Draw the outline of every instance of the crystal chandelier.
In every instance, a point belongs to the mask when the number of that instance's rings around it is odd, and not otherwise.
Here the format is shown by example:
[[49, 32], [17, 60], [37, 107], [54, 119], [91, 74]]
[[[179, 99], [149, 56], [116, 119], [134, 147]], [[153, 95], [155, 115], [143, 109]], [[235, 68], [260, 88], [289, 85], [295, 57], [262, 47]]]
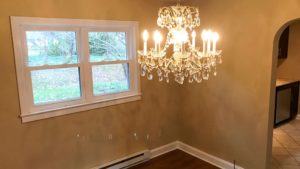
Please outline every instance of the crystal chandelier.
[[200, 83], [203, 80], [208, 80], [212, 71], [216, 77], [216, 66], [222, 62], [221, 57], [221, 50], [217, 50], [216, 45], [219, 38], [218, 33], [208, 30], [203, 30], [201, 35], [203, 48], [196, 47], [196, 33], [195, 28], [200, 26], [199, 10], [196, 7], [184, 6], [179, 5], [160, 8], [158, 14], [157, 25], [162, 28], [167, 28], [168, 30], [164, 46], [161, 45], [163, 38], [159, 31], [154, 31], [154, 36], [155, 46], [149, 50], [147, 48], [147, 43], [149, 36], [147, 29], [143, 33], [144, 47], [142, 51], [138, 51], [139, 58], [138, 61], [141, 66], [141, 76], [147, 76], [148, 80], [153, 80], [153, 75], [156, 71], [160, 82], [164, 80], [169, 84], [169, 75], [174, 74], [174, 80], [180, 84], [184, 83], [185, 79], [187, 79], [189, 83], [196, 82]]

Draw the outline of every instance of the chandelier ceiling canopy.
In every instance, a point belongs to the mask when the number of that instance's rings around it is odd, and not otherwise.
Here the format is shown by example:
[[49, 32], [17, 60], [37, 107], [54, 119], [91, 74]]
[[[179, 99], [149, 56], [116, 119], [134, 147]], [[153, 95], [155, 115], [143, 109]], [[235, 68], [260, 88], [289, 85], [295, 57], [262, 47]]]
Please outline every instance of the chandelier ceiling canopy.
[[162, 43], [163, 38], [161, 34], [157, 29], [154, 33], [155, 46], [149, 50], [147, 46], [148, 44], [149, 34], [146, 29], [143, 34], [144, 47], [142, 51], [138, 51], [139, 58], [138, 61], [141, 66], [141, 76], [147, 76], [148, 80], [153, 80], [153, 74], [156, 72], [160, 82], [164, 80], [169, 84], [170, 74], [173, 74], [174, 80], [180, 84], [184, 83], [185, 79], [187, 79], [189, 83], [196, 82], [200, 83], [203, 80], [208, 80], [212, 71], [215, 77], [217, 73], [216, 70], [217, 64], [221, 64], [221, 51], [216, 48], [219, 37], [218, 33], [204, 29], [201, 34], [202, 43], [202, 47], [196, 47], [197, 28], [200, 26], [200, 20], [198, 8], [177, 4], [176, 6], [163, 7], [159, 9], [157, 23], [158, 27], [165, 28], [169, 31], [166, 36], [164, 46]]

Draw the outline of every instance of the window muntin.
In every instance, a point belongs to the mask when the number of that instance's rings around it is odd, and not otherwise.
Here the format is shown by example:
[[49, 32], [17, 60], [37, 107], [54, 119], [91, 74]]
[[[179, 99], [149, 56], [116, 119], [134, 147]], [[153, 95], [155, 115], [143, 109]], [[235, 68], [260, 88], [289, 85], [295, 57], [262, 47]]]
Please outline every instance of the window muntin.
[[[25, 122], [82, 111], [100, 107], [138, 100], [141, 98], [139, 90], [136, 54], [136, 41], [137, 25], [135, 22], [121, 21], [104, 21], [65, 19], [52, 19], [20, 17], [12, 17], [12, 27], [14, 42], [21, 110], [21, 115], [23, 122]], [[91, 49], [90, 39], [97, 35], [107, 37], [119, 36], [112, 40], [105, 40], [118, 48], [118, 54], [113, 55], [114, 48], [104, 48], [105, 52], [93, 49]], [[116, 72], [122, 72], [117, 79], [111, 78], [102, 80], [96, 72], [100, 72], [106, 76], [115, 76]], [[56, 90], [49, 95], [43, 95], [42, 91], [51, 89], [52, 88], [63, 88], [63, 90]], [[106, 71], [107, 66], [115, 71]], [[90, 58], [90, 53], [97, 54]], [[33, 46], [37, 41], [41, 44]], [[67, 47], [61, 49], [62, 45]], [[47, 49], [52, 48], [50, 52]]]

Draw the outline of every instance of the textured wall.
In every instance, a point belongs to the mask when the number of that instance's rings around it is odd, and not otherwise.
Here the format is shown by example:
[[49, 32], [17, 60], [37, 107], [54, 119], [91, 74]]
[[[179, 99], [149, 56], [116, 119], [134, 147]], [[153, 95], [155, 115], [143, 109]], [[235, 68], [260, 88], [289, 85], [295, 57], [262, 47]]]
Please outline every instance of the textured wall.
[[[163, 83], [151, 82], [142, 79], [142, 100], [135, 102], [77, 113], [60, 117], [22, 124], [19, 118], [20, 112], [18, 96], [15, 66], [9, 16], [49, 17], [58, 18], [96, 19], [121, 20], [128, 20], [139, 21], [141, 30], [146, 26], [152, 28], [155, 24], [158, 7], [162, 5], [160, 2], [151, 2], [136, 0], [51, 0], [44, 1], [33, 0], [0, 0], [0, 57], [0, 121], [0, 169], [83, 169], [93, 167], [98, 164], [106, 162], [149, 148], [154, 148], [168, 143], [177, 140], [177, 109], [178, 101], [175, 95], [177, 90], [177, 85], [164, 85]], [[108, 133], [113, 135], [113, 141], [106, 140]], [[145, 134], [150, 134], [150, 141], [145, 141]], [[133, 137], [133, 133], [138, 133], [138, 141]]]
[[[277, 78], [283, 79], [294, 80], [300, 80], [300, 52], [299, 48], [300, 44], [300, 21], [294, 21], [290, 26], [289, 48], [287, 59], [281, 59], [278, 61], [277, 74]], [[300, 106], [300, 100], [298, 105]]]
[[[279, 0], [250, 0], [246, 1], [234, 0], [212, 0], [208, 1], [198, 0], [190, 0], [190, 4], [197, 5], [200, 9], [202, 23], [201, 28], [209, 26], [221, 34], [221, 46], [223, 50], [224, 62], [219, 68], [219, 75], [201, 84], [185, 84], [182, 88], [175, 84], [167, 85], [154, 81], [150, 82], [143, 79], [142, 84], [143, 100], [136, 102], [119, 105], [30, 123], [22, 124], [18, 118], [20, 113], [19, 106], [9, 16], [27, 16], [123, 20], [132, 20], [139, 21], [141, 30], [145, 27], [154, 27], [157, 9], [164, 3], [172, 1], [164, 0], [160, 1], [124, 0], [50, 0], [41, 2], [37, 0], [1, 0], [0, 5], [0, 94], [0, 134], [0, 168], [9, 169], [21, 168], [28, 169], [36, 169], [89, 168], [101, 162], [106, 162], [143, 149], [156, 147], [178, 139], [209, 153], [229, 161], [237, 160], [238, 164], [248, 169], [264, 169], [270, 156], [273, 110], [274, 98], [269, 96], [274, 96], [275, 78], [274, 74], [277, 62], [273, 59], [273, 44], [274, 38], [278, 40], [277, 32], [286, 22], [300, 17], [300, 0], [283, 1]], [[151, 136], [149, 143], [143, 140], [148, 132]], [[113, 133], [113, 141], [109, 141], [104, 137]], [[140, 139], [136, 140], [132, 136], [134, 132], [138, 133]]]
[[219, 73], [217, 77], [214, 77], [200, 85], [191, 84], [186, 84], [181, 92], [181, 98], [184, 98], [181, 109], [180, 119], [182, 119], [180, 127], [180, 139], [184, 142], [223, 159], [230, 161], [236, 160], [237, 164], [249, 169], [265, 169], [269, 159], [272, 133], [272, 120], [273, 116], [275, 72], [272, 68], [276, 67], [276, 59], [273, 60], [273, 45], [278, 30], [287, 22], [295, 18], [300, 17], [300, 12], [299, 7], [300, 1], [293, 0], [289, 1], [272, 0], [253, 0], [249, 1], [231, 0], [222, 1], [218, 0], [203, 1], [201, 0], [190, 0], [190, 3], [196, 5], [200, 8], [202, 27], [210, 27], [221, 33], [221, 39], [220, 43], [223, 51], [223, 64], [219, 66]]

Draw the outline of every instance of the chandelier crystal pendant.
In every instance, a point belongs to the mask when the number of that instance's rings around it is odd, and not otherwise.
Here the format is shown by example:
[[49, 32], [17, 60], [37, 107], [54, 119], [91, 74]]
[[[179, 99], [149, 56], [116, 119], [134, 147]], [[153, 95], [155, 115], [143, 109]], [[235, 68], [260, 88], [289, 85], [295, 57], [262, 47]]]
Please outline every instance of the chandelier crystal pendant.
[[215, 76], [217, 75], [216, 69], [217, 65], [221, 63], [221, 50], [217, 50], [217, 42], [219, 39], [218, 33], [208, 30], [203, 30], [201, 35], [202, 41], [202, 47], [196, 47], [196, 33], [195, 28], [200, 26], [199, 10], [196, 7], [184, 6], [179, 5], [160, 8], [158, 14], [157, 25], [162, 28], [167, 28], [168, 30], [164, 46], [162, 48], [162, 42], [163, 38], [159, 31], [154, 32], [155, 47], [148, 50], [147, 46], [147, 42], [149, 38], [149, 34], [146, 29], [143, 33], [144, 46], [142, 51], [138, 51], [138, 61], [141, 66], [141, 76], [147, 76], [148, 80], [153, 80], [153, 74], [157, 73], [160, 82], [164, 80], [169, 84], [170, 74], [174, 74], [174, 80], [180, 84], [184, 83], [185, 79], [187, 79], [189, 83], [196, 82], [200, 83], [203, 80], [208, 80], [212, 71]]

